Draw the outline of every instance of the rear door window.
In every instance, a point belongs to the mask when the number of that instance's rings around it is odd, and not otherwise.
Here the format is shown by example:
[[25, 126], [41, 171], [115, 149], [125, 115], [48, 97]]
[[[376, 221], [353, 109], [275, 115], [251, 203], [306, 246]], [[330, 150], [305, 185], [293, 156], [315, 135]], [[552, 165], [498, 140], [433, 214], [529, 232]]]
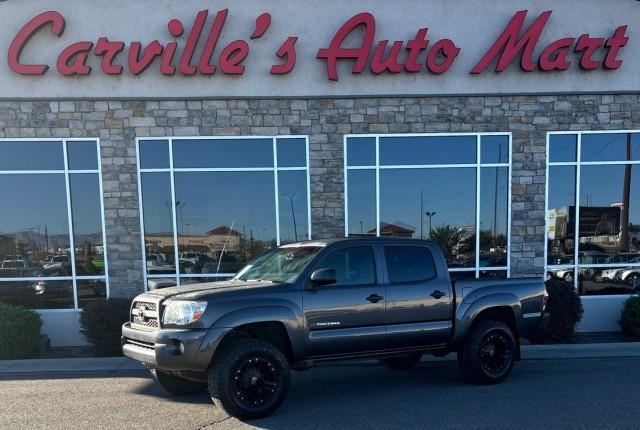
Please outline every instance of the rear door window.
[[385, 256], [389, 279], [390, 284], [418, 282], [429, 280], [436, 277], [436, 272], [433, 257], [430, 251], [427, 247], [415, 246], [389, 246], [385, 248]]

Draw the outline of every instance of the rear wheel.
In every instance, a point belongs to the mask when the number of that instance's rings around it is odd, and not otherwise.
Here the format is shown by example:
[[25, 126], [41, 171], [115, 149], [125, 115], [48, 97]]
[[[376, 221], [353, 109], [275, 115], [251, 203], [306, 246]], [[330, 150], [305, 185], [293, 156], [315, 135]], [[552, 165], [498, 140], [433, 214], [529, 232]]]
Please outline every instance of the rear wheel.
[[251, 419], [264, 417], [269, 415], [277, 409], [285, 399], [288, 390], [290, 371], [288, 361], [282, 352], [275, 346], [267, 341], [256, 339], [242, 339], [234, 342], [225, 347], [214, 359], [214, 363], [209, 372], [209, 391], [215, 405], [223, 410], [229, 415], [243, 419]]
[[397, 370], [406, 370], [415, 367], [420, 360], [423, 354], [421, 353], [414, 353], [400, 356], [382, 358], [378, 360], [385, 366], [390, 369]]
[[202, 391], [207, 388], [207, 384], [203, 382], [201, 383], [188, 380], [169, 374], [157, 369], [152, 369], [151, 374], [163, 387], [166, 390], [170, 393], [177, 396], [194, 394]]
[[496, 384], [505, 379], [512, 369], [515, 361], [516, 353], [516, 341], [512, 330], [503, 322], [487, 320], [480, 322], [473, 327], [464, 344], [458, 353], [458, 361], [460, 368], [467, 379], [477, 383], [486, 384]]

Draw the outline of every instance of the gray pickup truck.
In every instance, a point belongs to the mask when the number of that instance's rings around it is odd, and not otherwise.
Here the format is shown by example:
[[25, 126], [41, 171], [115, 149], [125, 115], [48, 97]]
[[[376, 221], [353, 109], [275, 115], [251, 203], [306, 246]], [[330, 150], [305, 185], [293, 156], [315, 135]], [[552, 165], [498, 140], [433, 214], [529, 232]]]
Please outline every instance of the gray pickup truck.
[[376, 357], [390, 369], [409, 369], [418, 363], [423, 354], [443, 355], [456, 350], [461, 370], [469, 380], [479, 383], [498, 383], [506, 377], [520, 356], [520, 338], [533, 337], [543, 320], [547, 296], [543, 279], [490, 279], [451, 281], [442, 252], [434, 243], [427, 241], [386, 238], [355, 238], [349, 239], [313, 241], [284, 245], [259, 257], [244, 268], [231, 280], [155, 290], [136, 297], [131, 306], [130, 320], [122, 328], [123, 354], [146, 364], [163, 387], [173, 394], [188, 394], [208, 388], [214, 403], [230, 415], [245, 419], [264, 417], [279, 407], [287, 394], [290, 369], [301, 370], [330, 361]]

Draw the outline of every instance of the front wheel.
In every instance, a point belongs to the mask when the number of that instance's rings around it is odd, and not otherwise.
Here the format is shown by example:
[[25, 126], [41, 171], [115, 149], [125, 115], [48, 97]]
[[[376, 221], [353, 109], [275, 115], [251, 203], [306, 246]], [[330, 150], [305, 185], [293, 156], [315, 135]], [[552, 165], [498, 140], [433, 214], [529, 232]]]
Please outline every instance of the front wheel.
[[405, 370], [410, 369], [415, 367], [420, 360], [423, 354], [421, 353], [415, 353], [399, 356], [382, 358], [378, 360], [385, 366], [390, 369], [395, 370]]
[[174, 395], [180, 396], [194, 394], [202, 391], [207, 387], [206, 383], [201, 383], [184, 379], [164, 372], [157, 369], [152, 369], [151, 372], [152, 376], [160, 383], [165, 390]]
[[487, 320], [480, 322], [473, 327], [464, 344], [458, 353], [458, 360], [459, 366], [466, 378], [473, 382], [484, 384], [496, 384], [505, 379], [512, 369], [515, 361], [516, 351], [516, 341], [512, 330], [503, 322]]
[[242, 419], [253, 419], [268, 416], [276, 410], [284, 400], [288, 390], [290, 373], [289, 364], [282, 351], [267, 341], [256, 339], [241, 339], [228, 345], [214, 358], [214, 362], [209, 372], [209, 391], [215, 405], [230, 415]]

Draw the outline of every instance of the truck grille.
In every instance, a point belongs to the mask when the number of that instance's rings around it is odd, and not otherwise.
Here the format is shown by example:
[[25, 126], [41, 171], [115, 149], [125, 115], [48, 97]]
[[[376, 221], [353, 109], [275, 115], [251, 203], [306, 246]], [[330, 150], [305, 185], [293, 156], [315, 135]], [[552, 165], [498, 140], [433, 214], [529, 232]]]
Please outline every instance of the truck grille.
[[152, 329], [159, 328], [159, 321], [158, 304], [153, 302], [145, 301], [136, 301], [133, 305], [131, 312], [131, 324], [143, 328]]

